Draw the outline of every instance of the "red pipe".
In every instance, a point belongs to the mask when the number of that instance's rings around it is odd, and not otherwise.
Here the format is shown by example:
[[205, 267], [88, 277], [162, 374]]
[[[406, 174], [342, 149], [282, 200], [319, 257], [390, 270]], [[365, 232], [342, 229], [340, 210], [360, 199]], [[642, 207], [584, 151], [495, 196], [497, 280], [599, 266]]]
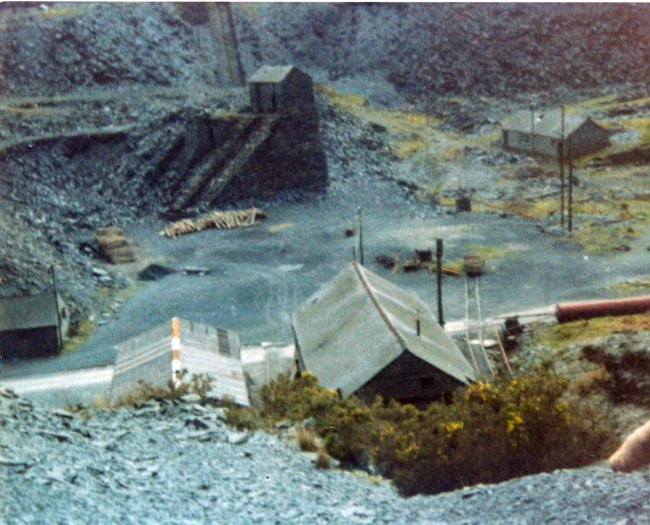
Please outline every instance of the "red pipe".
[[639, 296], [613, 300], [590, 301], [569, 303], [556, 304], [556, 317], [558, 322], [561, 323], [598, 317], [636, 314], [650, 311], [650, 296]]

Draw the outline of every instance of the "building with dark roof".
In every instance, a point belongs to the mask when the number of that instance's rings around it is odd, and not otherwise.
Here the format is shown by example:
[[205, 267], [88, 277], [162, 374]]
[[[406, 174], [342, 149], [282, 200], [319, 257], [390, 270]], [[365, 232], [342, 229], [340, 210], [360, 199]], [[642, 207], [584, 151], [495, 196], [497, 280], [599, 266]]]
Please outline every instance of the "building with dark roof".
[[36, 295], [19, 297], [0, 298], [0, 355], [4, 359], [39, 357], [57, 354], [62, 346], [62, 338], [66, 334], [69, 323], [69, 311], [63, 302], [54, 291], [48, 291]]
[[476, 378], [477, 374], [468, 361], [450, 338], [445, 334], [426, 304], [415, 293], [403, 290], [358, 264], [353, 262], [301, 306], [292, 318], [296, 344], [297, 365], [298, 371], [307, 371], [315, 375], [323, 387], [339, 390], [344, 397], [355, 394], [369, 401], [377, 394], [407, 402], [424, 402], [439, 398]]
[[[521, 112], [503, 122], [502, 129], [502, 144], [504, 148], [536, 155], [558, 157], [562, 138], [562, 117], [561, 110], [557, 109], [543, 112]], [[588, 116], [577, 114], [566, 114], [564, 120], [565, 158], [569, 153], [570, 146], [573, 157], [578, 157], [598, 150], [609, 145], [610, 131], [599, 125]]]
[[249, 79], [249, 88], [252, 112], [257, 113], [281, 113], [311, 111], [315, 109], [315, 104], [313, 90], [313, 83], [311, 77], [296, 67], [291, 65], [281, 66], [264, 65], [254, 72]]

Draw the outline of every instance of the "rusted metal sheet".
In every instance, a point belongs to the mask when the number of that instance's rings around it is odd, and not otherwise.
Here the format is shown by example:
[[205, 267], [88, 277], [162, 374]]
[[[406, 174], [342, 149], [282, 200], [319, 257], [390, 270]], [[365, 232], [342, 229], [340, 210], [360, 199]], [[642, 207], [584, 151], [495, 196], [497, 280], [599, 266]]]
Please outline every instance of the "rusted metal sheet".
[[642, 313], [650, 311], [650, 296], [639, 296], [613, 300], [588, 301], [556, 304], [556, 318], [559, 323], [563, 323], [578, 320], [584, 320], [598, 317], [609, 316], [628, 315]]

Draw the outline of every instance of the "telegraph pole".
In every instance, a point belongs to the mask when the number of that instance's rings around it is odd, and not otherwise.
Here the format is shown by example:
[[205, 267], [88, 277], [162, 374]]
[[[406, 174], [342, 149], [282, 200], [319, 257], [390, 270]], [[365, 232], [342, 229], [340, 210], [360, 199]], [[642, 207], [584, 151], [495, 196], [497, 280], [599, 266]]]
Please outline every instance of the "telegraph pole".
[[362, 215], [362, 211], [361, 206], [358, 211], [359, 231], [359, 261], [362, 266], [364, 265], [364, 259], [363, 240], [363, 236]]
[[436, 259], [437, 281], [437, 292], [438, 314], [438, 321], [441, 327], [444, 327], [443, 307], [442, 294], [442, 264], [441, 264], [443, 253], [443, 239], [436, 239]]
[[55, 270], [54, 265], [51, 265], [50, 269], [53, 291], [54, 300], [55, 304], [55, 309], [57, 317], [57, 332], [59, 351], [61, 350], [63, 343], [62, 333], [61, 326], [61, 317], [59, 309], [59, 305], [57, 287], [56, 281]]
[[560, 225], [564, 230], [564, 104], [562, 104], [562, 133], [560, 141], [560, 149], [559, 153], [560, 161]]
[[569, 137], [568, 144], [569, 154], [568, 183], [568, 230], [570, 235], [572, 234], [573, 226], [573, 155], [572, 148], [571, 137]]
[[531, 127], [530, 144], [531, 154], [534, 154], [534, 108], [532, 104], [531, 104], [529, 108], [530, 109], [531, 121]]

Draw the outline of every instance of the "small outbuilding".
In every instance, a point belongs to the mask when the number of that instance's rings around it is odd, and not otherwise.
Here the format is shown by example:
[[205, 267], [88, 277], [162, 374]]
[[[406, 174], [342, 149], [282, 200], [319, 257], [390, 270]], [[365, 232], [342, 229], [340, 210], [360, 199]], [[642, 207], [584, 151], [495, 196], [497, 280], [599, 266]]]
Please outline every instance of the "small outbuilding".
[[111, 402], [117, 402], [141, 388], [143, 383], [157, 388], [166, 389], [172, 384], [177, 385], [181, 382], [189, 382], [193, 376], [206, 375], [213, 379], [211, 394], [219, 398], [227, 397], [242, 405], [249, 405], [248, 392], [240, 355], [240, 341], [237, 332], [183, 319], [174, 318], [169, 321], [118, 345], [110, 397]]
[[421, 403], [444, 397], [456, 388], [476, 378], [476, 372], [452, 340], [445, 334], [426, 304], [414, 293], [400, 288], [358, 264], [353, 262], [303, 304], [293, 316], [298, 371], [308, 371], [316, 376], [323, 387], [337, 390], [344, 396], [355, 394], [369, 402], [376, 394], [406, 402]]
[[278, 66], [264, 65], [254, 72], [249, 79], [249, 85], [251, 108], [254, 113], [282, 113], [310, 111], [315, 109], [315, 105], [313, 89], [313, 82], [310, 76], [294, 66], [290, 65]]
[[[502, 126], [502, 144], [505, 149], [524, 152], [529, 154], [559, 158], [562, 135], [562, 112], [558, 109], [542, 112], [522, 112], [505, 121]], [[588, 116], [577, 114], [565, 114], [564, 122], [565, 158], [570, 146], [573, 157], [579, 157], [603, 148], [609, 145], [609, 139], [611, 132], [597, 123]]]
[[63, 342], [63, 337], [67, 332], [69, 324], [69, 311], [57, 293], [53, 291], [47, 291], [36, 295], [6, 298], [0, 298], [0, 356], [5, 359], [40, 357], [54, 355], [60, 352]]

